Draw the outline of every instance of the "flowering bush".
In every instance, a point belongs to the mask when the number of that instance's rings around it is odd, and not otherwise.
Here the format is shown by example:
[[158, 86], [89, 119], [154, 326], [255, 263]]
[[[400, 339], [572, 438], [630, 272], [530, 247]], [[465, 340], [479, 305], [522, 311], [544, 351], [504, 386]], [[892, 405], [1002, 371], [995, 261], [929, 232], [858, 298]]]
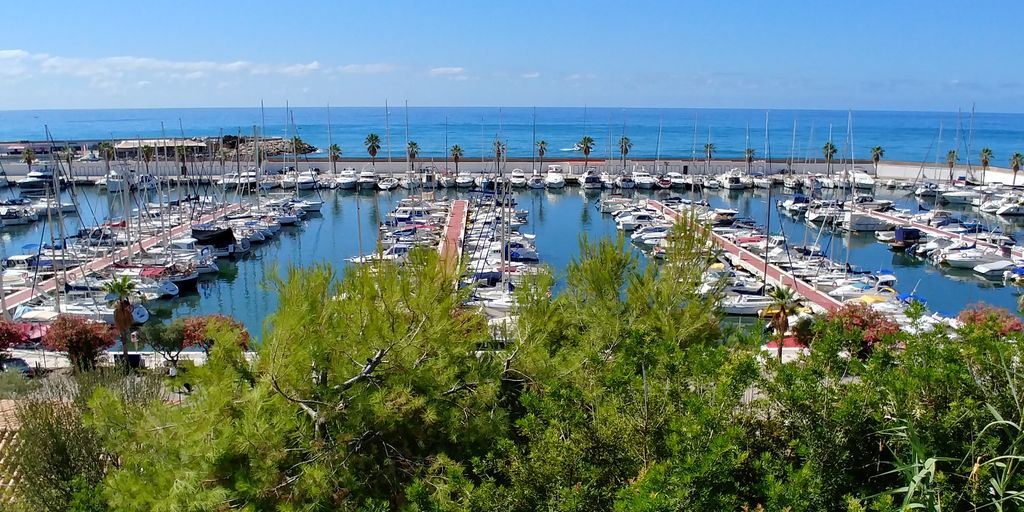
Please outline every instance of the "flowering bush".
[[76, 369], [86, 371], [94, 368], [101, 354], [114, 345], [117, 333], [113, 327], [104, 323], [91, 321], [81, 316], [69, 315], [59, 315], [51, 325], [43, 338], [43, 344], [48, 349], [67, 353], [72, 364]]
[[1001, 336], [1024, 331], [1024, 323], [1015, 315], [1006, 309], [979, 303], [966, 307], [958, 316], [958, 320], [968, 327], [984, 328]]
[[10, 348], [26, 343], [29, 340], [27, 330], [16, 324], [10, 321], [0, 320], [0, 355], [5, 355]]
[[864, 304], [847, 304], [828, 315], [828, 320], [838, 324], [842, 330], [852, 336], [853, 345], [850, 349], [860, 357], [866, 357], [875, 345], [882, 341], [885, 337], [893, 335], [900, 331], [898, 324], [877, 311]]
[[237, 334], [237, 343], [242, 349], [247, 349], [250, 337], [248, 332], [243, 324], [228, 316], [220, 314], [210, 315], [188, 318], [184, 322], [184, 339], [186, 347], [200, 347], [208, 354], [214, 342], [214, 332], [219, 329], [226, 329]]

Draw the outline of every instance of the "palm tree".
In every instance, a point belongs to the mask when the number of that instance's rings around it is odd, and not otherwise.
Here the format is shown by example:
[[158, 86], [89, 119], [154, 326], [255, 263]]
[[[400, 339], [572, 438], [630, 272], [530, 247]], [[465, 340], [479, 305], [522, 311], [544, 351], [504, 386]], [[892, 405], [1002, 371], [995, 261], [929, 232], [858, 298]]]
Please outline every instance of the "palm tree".
[[128, 350], [128, 344], [130, 340], [129, 332], [133, 322], [133, 307], [130, 301], [130, 297], [136, 289], [135, 283], [127, 276], [121, 276], [105, 283], [102, 290], [107, 294], [110, 305], [114, 307], [114, 324], [120, 335], [124, 362], [127, 366]]
[[112, 143], [104, 141], [105, 142], [100, 142], [97, 146], [97, 151], [100, 157], [104, 160], [107, 173], [108, 175], [110, 172], [110, 162], [115, 158], [115, 152]]
[[69, 146], [64, 148], [60, 150], [59, 155], [60, 159], [66, 163], [68, 167], [68, 175], [71, 176], [73, 175], [72, 164], [75, 158], [76, 153], [75, 149]]
[[576, 150], [582, 152], [585, 159], [584, 170], [585, 172], [587, 168], [589, 163], [589, 155], [594, 147], [594, 138], [587, 136], [583, 136], [580, 140], [576, 145]]
[[27, 164], [28, 168], [28, 172], [31, 172], [33, 163], [37, 160], [34, 150], [30, 147], [25, 147], [22, 153], [21, 161]]
[[633, 145], [629, 137], [623, 136], [619, 140], [619, 146], [621, 157], [623, 170], [625, 170], [625, 165], [626, 157]]
[[464, 154], [463, 150], [460, 145], [455, 144], [450, 149], [450, 155], [455, 165], [456, 176], [459, 174], [459, 163]]
[[1015, 186], [1016, 176], [1022, 165], [1024, 165], [1024, 154], [1019, 152], [1015, 152], [1011, 157], [1009, 162], [1011, 169], [1013, 172], [1013, 179], [1012, 186]]
[[501, 141], [496, 139], [492, 144], [494, 154], [497, 161], [500, 161], [504, 152], [504, 145]]
[[877, 173], [878, 164], [881, 159], [884, 155], [885, 151], [882, 146], [874, 146], [871, 150], [871, 157], [873, 164], [876, 177]]
[[332, 165], [332, 174], [336, 175], [336, 163], [340, 158], [342, 154], [342, 150], [338, 144], [331, 144], [328, 149], [329, 159]]
[[959, 159], [957, 149], [947, 151], [946, 162], [949, 169], [949, 177], [951, 183], [953, 180], [953, 171], [956, 164]]
[[420, 149], [418, 145], [415, 141], [409, 141], [407, 144], [407, 154], [409, 159], [410, 165], [410, 172], [414, 171], [414, 164], [417, 157]]
[[773, 327], [779, 336], [778, 345], [778, 356], [780, 363], [782, 360], [785, 335], [789, 328], [788, 316], [800, 305], [800, 300], [791, 288], [781, 286], [774, 289], [768, 295], [773, 301], [769, 309], [774, 312], [771, 321]]
[[145, 167], [147, 175], [149, 172], [149, 162], [153, 160], [155, 153], [155, 148], [149, 145], [144, 145], [141, 149], [141, 154]]
[[304, 148], [305, 144], [299, 136], [296, 135], [291, 138], [291, 141], [293, 150], [293, 154], [298, 155], [303, 148]]
[[368, 153], [371, 158], [371, 164], [375, 169], [375, 161], [377, 154], [380, 149], [380, 138], [376, 133], [371, 133], [367, 135], [364, 141], [364, 145], [365, 145]]
[[827, 165], [827, 172], [831, 177], [832, 171], [832, 162], [837, 150], [836, 146], [830, 141], [829, 141], [822, 147], [822, 151]]
[[536, 143], [537, 148], [537, 152], [539, 159], [539, 166], [543, 171], [543, 165], [544, 157], [546, 152], [547, 144], [548, 144], [545, 140], [541, 140]]
[[984, 183], [990, 161], [993, 156], [993, 151], [989, 148], [985, 147], [980, 150], [980, 159], [983, 170], [983, 175], [982, 182]]
[[744, 152], [744, 156], [747, 168], [747, 173], [749, 176], [751, 167], [756, 151], [754, 148], [747, 147]]
[[714, 144], [709, 142], [704, 145], [705, 163], [706, 163], [705, 174], [709, 174], [710, 170], [711, 161], [716, 148]]

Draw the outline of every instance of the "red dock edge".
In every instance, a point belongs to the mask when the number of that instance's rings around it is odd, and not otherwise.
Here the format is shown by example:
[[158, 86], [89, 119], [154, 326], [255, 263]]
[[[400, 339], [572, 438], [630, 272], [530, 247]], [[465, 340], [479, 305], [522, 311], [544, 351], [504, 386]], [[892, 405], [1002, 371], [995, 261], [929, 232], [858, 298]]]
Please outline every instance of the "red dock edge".
[[[711, 232], [710, 237], [713, 242], [731, 255], [735, 261], [756, 275], [763, 275], [767, 274], [767, 278], [777, 284], [791, 288], [796, 293], [828, 312], [835, 311], [842, 307], [842, 303], [834, 298], [816, 289], [811, 285], [789, 273], [771, 264], [766, 265], [765, 260], [759, 256], [734, 244], [720, 235]], [[683, 219], [681, 214], [655, 200], [649, 200], [648, 204], [677, 222]]]
[[[68, 274], [79, 273], [83, 276], [104, 269], [130, 257], [140, 249], [145, 250], [153, 247], [168, 237], [168, 235], [158, 234], [114, 252], [110, 255], [90, 261], [80, 266], [68, 270]], [[28, 301], [37, 295], [52, 292], [58, 285], [58, 279], [55, 277], [41, 282], [34, 287], [16, 292], [5, 298], [6, 306], [9, 311]], [[239, 204], [233, 203], [201, 218], [193, 223], [198, 224], [206, 223], [233, 212], [240, 208]], [[176, 237], [190, 230], [193, 222], [187, 222], [179, 225], [171, 229], [169, 236]]]
[[462, 240], [466, 226], [468, 210], [468, 200], [455, 200], [452, 204], [444, 230], [444, 235], [438, 246], [438, 251], [442, 264], [448, 272], [455, 272], [461, 257]]

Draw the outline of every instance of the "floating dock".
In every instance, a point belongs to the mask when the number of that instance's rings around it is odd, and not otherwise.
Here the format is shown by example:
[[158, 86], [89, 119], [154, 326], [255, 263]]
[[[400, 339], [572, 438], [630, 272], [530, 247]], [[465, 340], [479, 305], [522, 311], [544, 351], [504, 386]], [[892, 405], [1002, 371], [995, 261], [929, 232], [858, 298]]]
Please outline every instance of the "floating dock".
[[456, 272], [462, 255], [462, 240], [466, 229], [469, 204], [467, 200], [454, 200], [451, 205], [441, 240], [438, 245], [438, 250], [442, 263], [449, 272]]
[[[816, 289], [812, 285], [772, 264], [767, 263], [765, 259], [750, 251], [740, 247], [718, 234], [710, 232], [710, 238], [713, 243], [730, 254], [734, 263], [757, 276], [765, 276], [767, 281], [777, 286], [785, 286], [828, 313], [842, 308], [842, 303], [836, 299], [821, 291]], [[649, 200], [648, 204], [668, 217], [677, 222], [682, 220], [682, 214], [655, 200]]]
[[[961, 234], [952, 232], [930, 225], [912, 221], [886, 213], [854, 207], [851, 209], [858, 213], [870, 216], [877, 219], [883, 220], [895, 226], [899, 226], [912, 227], [933, 236], [952, 239], [957, 239], [961, 238]], [[996, 251], [1005, 256], [1017, 259], [1024, 258], [1024, 248], [1017, 246], [1007, 247], [983, 241], [976, 241], [976, 246]]]
[[[83, 276], [102, 270], [128, 259], [141, 251], [147, 250], [157, 245], [168, 238], [175, 238], [190, 232], [192, 224], [200, 224], [213, 221], [240, 209], [241, 205], [237, 203], [232, 203], [196, 220], [181, 224], [172, 228], [169, 234], [157, 234], [149, 237], [118, 250], [107, 256], [89, 261], [82, 265], [67, 270], [67, 273], [79, 273]], [[9, 312], [39, 295], [46, 294], [56, 290], [58, 286], [58, 277], [54, 277], [40, 282], [33, 287], [15, 292], [5, 297], [5, 307]]]

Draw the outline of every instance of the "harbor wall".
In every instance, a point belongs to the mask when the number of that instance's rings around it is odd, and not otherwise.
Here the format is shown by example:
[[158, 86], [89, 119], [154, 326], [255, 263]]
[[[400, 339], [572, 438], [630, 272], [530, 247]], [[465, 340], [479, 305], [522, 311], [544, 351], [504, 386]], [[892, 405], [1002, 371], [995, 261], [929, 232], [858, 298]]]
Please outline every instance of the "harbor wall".
[[[687, 174], [721, 174], [733, 169], [747, 170], [747, 164], [740, 160], [711, 160], [710, 165], [702, 161], [676, 160], [626, 159], [626, 168], [642, 167], [653, 174], [676, 172]], [[879, 179], [913, 180], [919, 176], [932, 181], [946, 181], [949, 177], [949, 169], [945, 165], [910, 162], [883, 161], [878, 164], [877, 175]], [[250, 164], [229, 162], [222, 165], [214, 161], [189, 162], [185, 169], [189, 176], [220, 176], [225, 173], [248, 169]], [[985, 173], [977, 166], [969, 169], [979, 181], [984, 173], [986, 182], [1010, 184], [1014, 182], [1013, 174], [1008, 168], [990, 167]], [[73, 162], [72, 169], [77, 177], [100, 177], [106, 174], [108, 168], [103, 161]], [[785, 172], [788, 164], [784, 161], [767, 162], [760, 160], [751, 163], [749, 168], [752, 173], [773, 174]], [[149, 173], [162, 176], [181, 176], [181, 165], [173, 162], [150, 162]], [[405, 173], [410, 169], [407, 161], [376, 161], [374, 168], [381, 174]], [[797, 163], [792, 166], [795, 173], [827, 174], [829, 170], [825, 162]], [[462, 161], [459, 166], [461, 172], [494, 172], [494, 162]], [[5, 161], [2, 165], [7, 175], [14, 179], [25, 177], [29, 166], [20, 162]], [[544, 160], [544, 167], [553, 164], [560, 164], [564, 172], [583, 173], [584, 164], [582, 160], [564, 161]], [[590, 160], [589, 165], [601, 172], [622, 170], [621, 160]], [[331, 164], [325, 160], [298, 160], [297, 168], [301, 170], [317, 168], [325, 172], [331, 170]], [[529, 159], [509, 159], [504, 166], [507, 172], [519, 168], [529, 172], [535, 163]], [[343, 159], [335, 164], [339, 171], [346, 167], [352, 167], [358, 170], [372, 165], [367, 159]], [[870, 174], [875, 174], [871, 161], [853, 164], [832, 163], [832, 171], [836, 172], [857, 166]], [[415, 167], [427, 166], [454, 171], [454, 162], [418, 160]], [[272, 160], [265, 163], [264, 169], [273, 173], [294, 166], [294, 162]], [[954, 168], [954, 177], [970, 175], [968, 167], [960, 164]], [[128, 167], [141, 172], [145, 167], [132, 162]], [[36, 163], [33, 168], [41, 168], [44, 163]], [[121, 169], [121, 164], [113, 164], [113, 168]], [[1024, 185], [1024, 176], [1020, 176], [1020, 183]]]

